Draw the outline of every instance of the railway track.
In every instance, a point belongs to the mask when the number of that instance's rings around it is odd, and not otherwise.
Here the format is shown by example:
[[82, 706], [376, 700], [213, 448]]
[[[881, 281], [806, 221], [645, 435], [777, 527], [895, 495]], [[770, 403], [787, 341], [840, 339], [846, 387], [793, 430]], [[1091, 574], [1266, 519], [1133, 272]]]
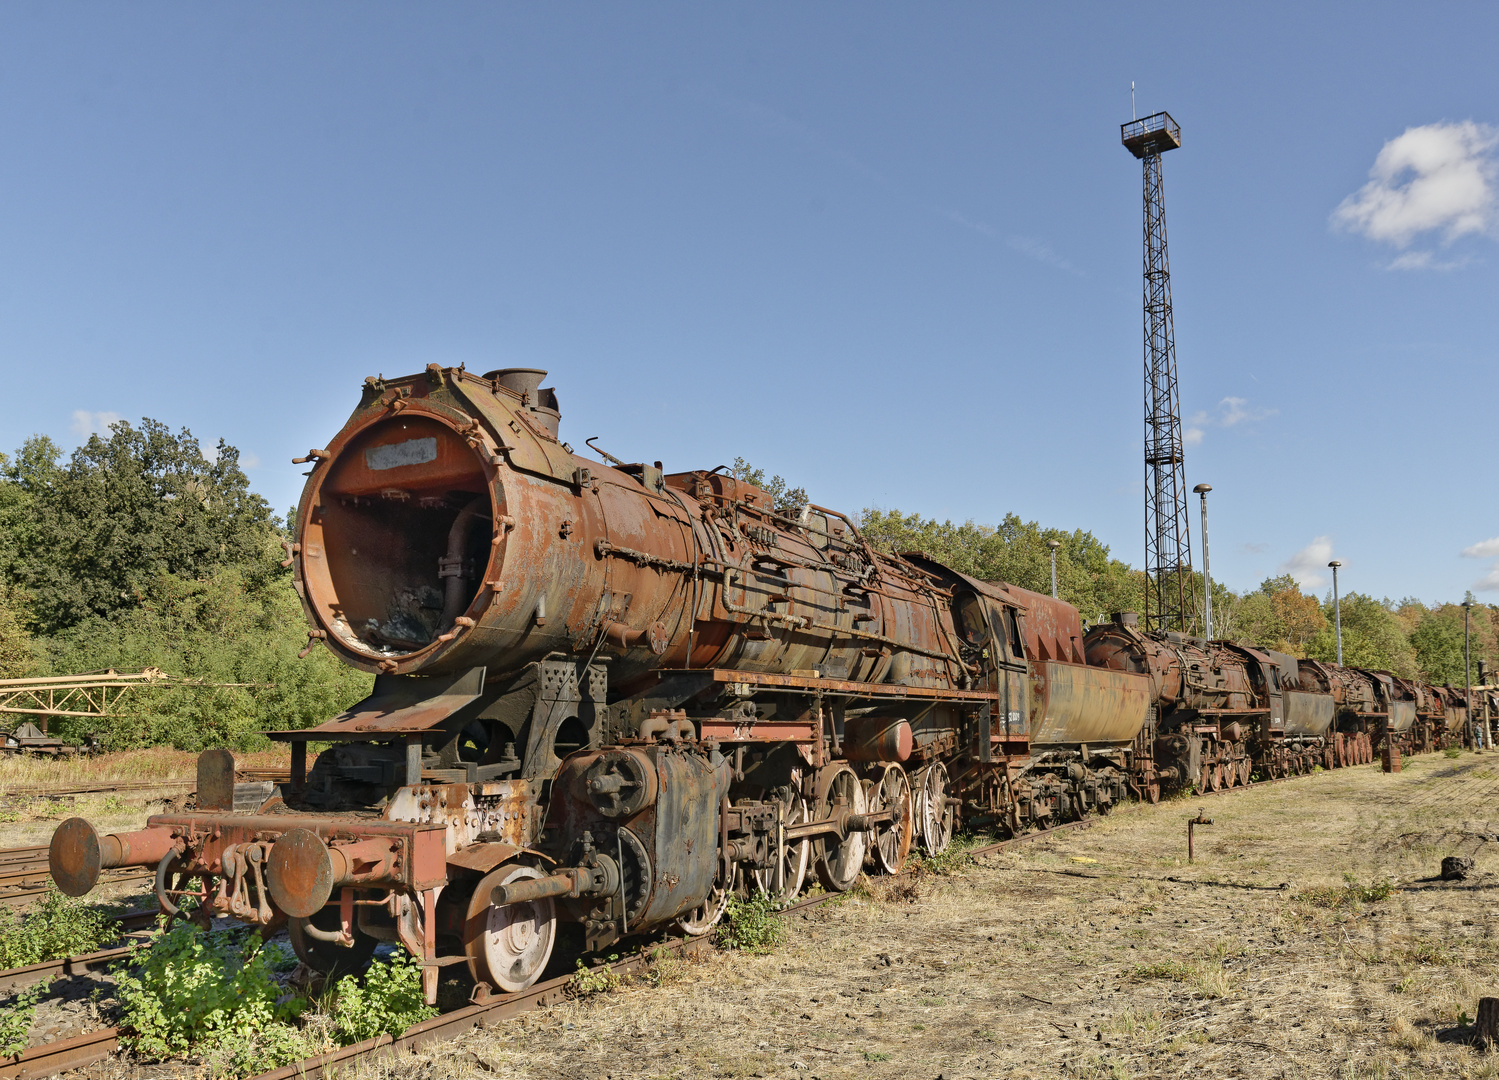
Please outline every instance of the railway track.
[[[85, 794], [101, 794], [168, 789], [193, 789], [197, 784], [196, 778], [188, 777], [146, 781], [104, 783], [87, 785], [53, 786], [41, 785], [19, 786], [7, 789], [3, 795], [10, 797], [55, 797]], [[240, 768], [235, 771], [237, 779], [244, 782], [269, 780], [278, 783], [287, 783], [291, 774], [285, 769]]]
[[[0, 905], [12, 908], [24, 908], [51, 889], [47, 846], [30, 846], [0, 850]], [[107, 871], [101, 879], [102, 883], [113, 884], [150, 878], [151, 872], [137, 868], [125, 868]]]
[[[258, 1075], [254, 1080], [314, 1080], [339, 1074], [359, 1060], [413, 1051], [431, 1043], [452, 1040], [475, 1028], [498, 1024], [528, 1012], [563, 1002], [576, 975], [571, 973], [538, 983], [520, 993], [499, 996], [449, 1012], [412, 1027], [398, 1037], [382, 1036]], [[0, 1080], [37, 1080], [104, 1061], [118, 1050], [119, 1028], [109, 1028], [32, 1048], [8, 1063], [0, 1062]], [[0, 994], [57, 977], [100, 971], [129, 954], [129, 945], [0, 973]], [[669, 938], [645, 951], [608, 965], [620, 976], [643, 970], [661, 950], [676, 956], [685, 956], [710, 946], [712, 934], [696, 938]], [[1090, 827], [1098, 819], [1086, 818], [973, 849], [971, 855], [978, 857], [1059, 832]], [[832, 893], [806, 898], [784, 908], [779, 914], [785, 918], [834, 900], [843, 894]], [[157, 912], [138, 912], [126, 917], [150, 923]]]
[[[260, 1074], [251, 1080], [316, 1080], [341, 1074], [361, 1060], [412, 1052], [432, 1043], [452, 1040], [478, 1027], [487, 1027], [565, 1001], [574, 973], [539, 982], [521, 993], [499, 996], [436, 1016], [394, 1037], [386, 1035]], [[39, 1080], [106, 1060], [119, 1049], [119, 1028], [107, 1028], [29, 1049], [18, 1057], [0, 1063], [0, 1080]], [[128, 953], [127, 946], [0, 973], [0, 992], [60, 976], [101, 970]], [[645, 951], [608, 965], [622, 976], [644, 970], [658, 951], [682, 957], [709, 946], [712, 934], [697, 938], [668, 938]], [[1054, 834], [1088, 828], [1102, 819], [1090, 816], [969, 850], [973, 857], [989, 855]], [[844, 894], [834, 893], [805, 898], [781, 910], [781, 917], [788, 917], [831, 901]], [[1206, 793], [1214, 795], [1303, 778], [1292, 775]], [[148, 925], [156, 912], [141, 912], [130, 915]], [[0, 870], [8, 853], [0, 851]]]

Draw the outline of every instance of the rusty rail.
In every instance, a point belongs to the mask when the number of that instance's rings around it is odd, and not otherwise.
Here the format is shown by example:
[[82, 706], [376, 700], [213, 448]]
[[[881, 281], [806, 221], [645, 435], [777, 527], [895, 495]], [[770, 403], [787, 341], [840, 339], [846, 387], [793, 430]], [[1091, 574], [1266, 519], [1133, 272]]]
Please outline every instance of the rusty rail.
[[[356, 1061], [414, 1051], [431, 1043], [452, 1040], [475, 1028], [492, 1026], [521, 1014], [555, 1005], [566, 999], [568, 985], [576, 975], [570, 974], [538, 983], [527, 990], [449, 1012], [412, 1027], [398, 1037], [383, 1036], [257, 1075], [250, 1080], [328, 1080]], [[118, 1049], [119, 1029], [111, 1028], [31, 1049], [10, 1061], [0, 1061], [0, 1080], [35, 1080], [106, 1060]], [[712, 935], [702, 937], [670, 939], [608, 966], [617, 974], [629, 974], [647, 967], [657, 949], [683, 956], [707, 946]], [[976, 858], [1060, 832], [1089, 828], [1101, 818], [1089, 816], [973, 849], [968, 853]], [[780, 915], [787, 916], [822, 905], [845, 894], [829, 893], [800, 900], [781, 910]], [[1299, 776], [1252, 782], [1248, 787], [1295, 779]], [[27, 969], [0, 973], [0, 981]], [[80, 956], [56, 964], [89, 960]], [[131, 913], [137, 917], [156, 913]], [[1243, 786], [1223, 791], [1241, 791]]]

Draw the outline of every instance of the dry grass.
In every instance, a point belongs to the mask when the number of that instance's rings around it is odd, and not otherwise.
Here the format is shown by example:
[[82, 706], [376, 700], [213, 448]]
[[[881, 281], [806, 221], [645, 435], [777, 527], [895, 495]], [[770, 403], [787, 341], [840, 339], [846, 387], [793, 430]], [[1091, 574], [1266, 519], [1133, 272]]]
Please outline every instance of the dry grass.
[[[1086, 831], [1060, 834], [985, 859], [957, 876], [925, 875], [911, 883], [872, 882], [856, 896], [792, 918], [788, 944], [764, 957], [718, 954], [407, 1058], [353, 1071], [358, 1077], [529, 1078], [782, 1077], [795, 1080], [871, 1077], [1140, 1078], [1153, 1077], [1386, 1078], [1499, 1076], [1499, 1055], [1481, 1055], [1466, 1042], [1478, 997], [1499, 991], [1499, 907], [1492, 898], [1499, 868], [1499, 815], [1493, 754], [1417, 758], [1395, 777], [1364, 766], [1203, 802], [1216, 824], [1198, 828], [1198, 861], [1185, 861], [1185, 820], [1199, 805], [1182, 801], [1120, 813]], [[1444, 854], [1473, 855], [1479, 874], [1463, 884], [1428, 881]], [[1396, 887], [1378, 899], [1385, 878]]]
[[[47, 757], [12, 754], [0, 755], [0, 792], [23, 788], [86, 786], [113, 783], [142, 783], [194, 779], [198, 754], [158, 747], [55, 760]], [[262, 768], [289, 767], [290, 753], [283, 748], [253, 753], [236, 753], [236, 763], [245, 767]]]
[[[36, 756], [0, 755], [0, 848], [46, 844], [59, 821], [76, 815], [88, 818], [101, 832], [140, 829], [150, 814], [163, 811], [163, 798], [183, 796], [195, 781], [197, 754], [163, 748], [155, 748], [57, 760]], [[50, 797], [24, 793], [29, 789], [112, 784], [163, 784], [159, 790], [148, 787], [113, 793], [102, 792]], [[286, 748], [235, 756], [238, 765], [250, 768], [289, 768], [290, 756]]]

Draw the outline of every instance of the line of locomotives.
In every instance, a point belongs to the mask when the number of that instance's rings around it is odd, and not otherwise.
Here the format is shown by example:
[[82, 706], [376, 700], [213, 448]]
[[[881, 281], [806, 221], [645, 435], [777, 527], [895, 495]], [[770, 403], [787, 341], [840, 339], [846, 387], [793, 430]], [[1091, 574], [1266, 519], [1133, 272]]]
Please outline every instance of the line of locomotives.
[[[765, 491], [716, 469], [665, 475], [660, 464], [589, 460], [558, 439], [558, 398], [535, 369], [507, 369], [481, 376], [435, 365], [412, 377], [367, 379], [357, 410], [326, 449], [315, 449], [287, 558], [312, 627], [308, 642], [375, 676], [370, 697], [317, 727], [269, 733], [291, 745], [292, 777], [268, 801], [237, 808], [232, 756], [211, 750], [200, 759], [197, 810], [152, 817], [143, 831], [102, 835], [80, 817], [64, 822], [51, 841], [51, 874], [65, 894], [89, 893], [105, 867], [153, 866], [162, 908], [286, 929], [300, 959], [330, 975], [358, 968], [381, 942], [400, 943], [421, 962], [429, 1002], [447, 965], [467, 964], [479, 996], [521, 990], [543, 975], [560, 932], [587, 951], [664, 928], [705, 934], [741, 889], [789, 900], [813, 877], [829, 890], [848, 890], [863, 870], [899, 871], [914, 842], [940, 853], [959, 824], [1017, 832], [1191, 785], [1207, 789], [1371, 759], [1381, 738], [1413, 751], [1449, 742], [1464, 727], [1460, 696], [1393, 677], [1143, 629], [1126, 613], [1085, 633], [1076, 608], [1033, 591], [971, 579], [917, 552], [892, 557], [874, 550], [848, 517], [816, 505], [778, 509]], [[308, 767], [308, 741], [325, 746]]]

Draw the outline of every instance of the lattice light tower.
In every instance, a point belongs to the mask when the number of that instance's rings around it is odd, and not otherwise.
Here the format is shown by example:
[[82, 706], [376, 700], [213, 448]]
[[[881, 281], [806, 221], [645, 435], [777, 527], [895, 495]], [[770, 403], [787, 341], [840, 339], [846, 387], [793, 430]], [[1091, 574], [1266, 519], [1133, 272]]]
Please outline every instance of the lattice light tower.
[[1143, 178], [1146, 566], [1145, 628], [1187, 631], [1196, 617], [1195, 580], [1192, 570], [1188, 504], [1178, 394], [1161, 154], [1181, 146], [1180, 128], [1167, 112], [1161, 112], [1121, 125], [1122, 144], [1142, 163]]

